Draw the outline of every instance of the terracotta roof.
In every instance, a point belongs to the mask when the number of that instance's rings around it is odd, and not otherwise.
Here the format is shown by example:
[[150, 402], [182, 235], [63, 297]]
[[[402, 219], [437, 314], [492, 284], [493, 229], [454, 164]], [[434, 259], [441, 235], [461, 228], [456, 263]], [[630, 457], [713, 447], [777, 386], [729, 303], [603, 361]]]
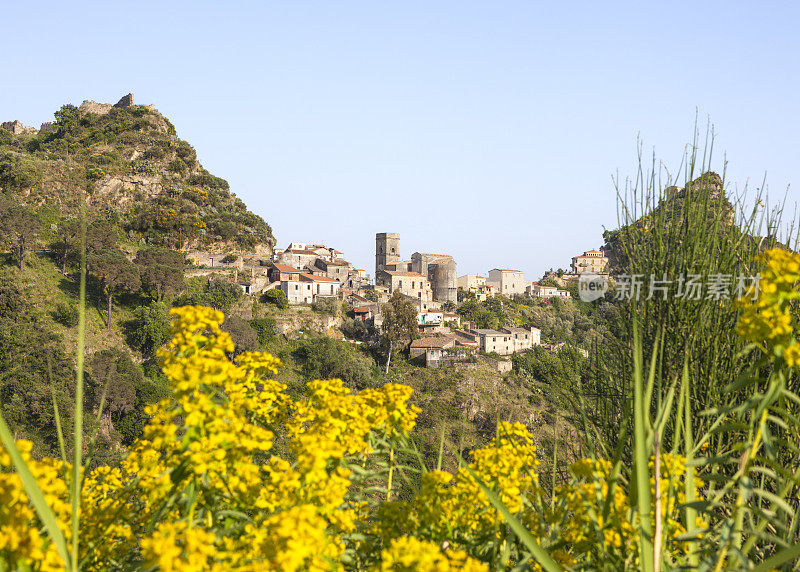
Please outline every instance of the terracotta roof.
[[326, 260], [324, 261], [327, 265], [340, 266], [348, 266], [351, 264], [350, 263], [344, 260], [337, 259], [337, 260], [330, 261]]
[[367, 313], [371, 312], [370, 307], [361, 306], [360, 307], [356, 307], [352, 310], [356, 313]]
[[300, 274], [301, 279], [306, 279], [311, 281], [320, 282], [325, 282], [338, 283], [338, 281], [334, 279], [323, 276], [312, 275], [305, 273]]
[[520, 270], [508, 269], [504, 269], [496, 268], [492, 270], [497, 270], [503, 272], [507, 272], [522, 273], [522, 271]]
[[370, 301], [366, 298], [360, 295], [355, 293], [352, 293], [348, 295], [363, 301], [367, 302]]
[[292, 273], [299, 273], [302, 271], [300, 270], [290, 266], [278, 263], [273, 263], [273, 267], [277, 269], [277, 270], [281, 272]]
[[393, 276], [403, 277], [426, 278], [420, 274], [412, 272], [400, 271], [394, 271], [387, 270], [383, 271]]
[[449, 344], [454, 343], [456, 338], [453, 336], [444, 336], [440, 337], [435, 337], [423, 338], [415, 340], [411, 343], [411, 347], [416, 348], [442, 348]]

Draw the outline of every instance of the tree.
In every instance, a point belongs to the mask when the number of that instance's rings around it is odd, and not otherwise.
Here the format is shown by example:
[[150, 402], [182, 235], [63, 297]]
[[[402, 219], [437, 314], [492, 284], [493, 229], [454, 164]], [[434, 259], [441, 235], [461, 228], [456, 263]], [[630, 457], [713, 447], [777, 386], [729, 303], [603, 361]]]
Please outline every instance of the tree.
[[256, 332], [247, 321], [238, 316], [230, 315], [225, 317], [223, 324], [221, 325], [221, 329], [229, 333], [235, 345], [234, 356], [244, 351], [254, 351], [258, 349], [259, 343], [258, 337]]
[[53, 114], [61, 136], [77, 127], [80, 120], [80, 113], [77, 107], [69, 104], [63, 106]]
[[126, 325], [128, 343], [134, 348], [140, 351], [145, 358], [151, 358], [159, 348], [167, 342], [169, 338], [171, 322], [167, 307], [163, 303], [153, 302], [147, 306], [140, 306], [134, 310], [133, 317]]
[[263, 293], [260, 299], [262, 303], [269, 303], [273, 304], [280, 309], [285, 309], [289, 307], [288, 298], [285, 292], [277, 288], [268, 290]]
[[182, 295], [174, 301], [173, 306], [196, 305], [210, 306], [225, 311], [238, 301], [243, 296], [242, 291], [237, 285], [219, 277], [209, 280], [204, 277], [194, 277], [187, 280], [185, 289]]
[[140, 267], [142, 283], [145, 288], [151, 291], [155, 291], [156, 302], [161, 302], [164, 295], [177, 295], [185, 286], [184, 275], [185, 255], [177, 251], [163, 248], [148, 248], [138, 251], [135, 261]]
[[105, 400], [104, 409], [113, 417], [115, 413], [117, 418], [133, 408], [136, 403], [136, 384], [143, 382], [143, 375], [140, 367], [136, 365], [126, 353], [117, 348], [96, 351], [91, 360], [91, 378], [90, 387], [93, 391], [93, 405], [98, 408], [103, 395], [105, 392]]
[[16, 251], [19, 261], [19, 267], [20, 271], [24, 270], [24, 254], [31, 246], [41, 230], [41, 222], [37, 214], [29, 207], [4, 201], [0, 206], [0, 238], [5, 242], [11, 245]]
[[110, 330], [113, 299], [115, 294], [123, 290], [136, 291], [142, 286], [138, 267], [132, 262], [119, 250], [111, 250], [100, 254], [94, 254], [89, 257], [88, 264], [89, 270], [101, 283], [103, 292], [106, 297], [108, 305], [108, 313], [107, 330]]
[[57, 226], [58, 239], [54, 246], [54, 250], [58, 251], [62, 266], [62, 274], [66, 274], [66, 267], [67, 261], [70, 255], [79, 248], [81, 233], [81, 228], [80, 221], [73, 219], [64, 219]]
[[374, 363], [371, 359], [363, 354], [355, 345], [328, 337], [322, 337], [313, 339], [302, 340], [294, 355], [302, 365], [303, 374], [309, 379], [340, 379], [349, 387], [357, 389], [363, 389], [368, 386], [372, 378]]
[[118, 238], [118, 233], [112, 224], [104, 220], [97, 220], [88, 225], [86, 233], [86, 248], [88, 253], [104, 253], [110, 250], [116, 250]]
[[276, 324], [274, 318], [268, 317], [261, 317], [259, 318], [254, 318], [249, 321], [250, 326], [255, 332], [257, 336], [259, 346], [262, 350], [268, 343], [274, 339]]
[[387, 350], [386, 374], [388, 372], [393, 351], [405, 348], [417, 335], [417, 312], [413, 304], [399, 291], [395, 291], [387, 304], [382, 307], [383, 321], [381, 340]]

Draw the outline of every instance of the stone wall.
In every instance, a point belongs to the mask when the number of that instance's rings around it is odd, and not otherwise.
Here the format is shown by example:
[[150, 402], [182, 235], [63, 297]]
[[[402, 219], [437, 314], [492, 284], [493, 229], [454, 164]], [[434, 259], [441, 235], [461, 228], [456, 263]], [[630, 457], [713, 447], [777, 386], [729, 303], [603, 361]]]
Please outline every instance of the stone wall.
[[15, 120], [2, 123], [1, 126], [15, 135], [36, 134], [37, 130], [33, 127], [24, 126], [19, 120]]

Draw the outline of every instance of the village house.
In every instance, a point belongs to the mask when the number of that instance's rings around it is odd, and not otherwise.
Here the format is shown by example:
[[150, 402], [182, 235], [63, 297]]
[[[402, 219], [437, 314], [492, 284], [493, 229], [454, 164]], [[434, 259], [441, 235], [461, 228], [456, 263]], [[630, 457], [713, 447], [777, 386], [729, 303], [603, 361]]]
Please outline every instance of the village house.
[[444, 316], [442, 312], [433, 312], [430, 311], [426, 312], [421, 312], [417, 314], [417, 323], [420, 333], [436, 333], [444, 331], [448, 329], [444, 326]]
[[425, 366], [434, 368], [453, 363], [467, 361], [476, 349], [470, 345], [464, 345], [460, 343], [458, 336], [454, 335], [445, 335], [447, 336], [427, 337], [415, 340], [411, 343], [410, 350], [410, 355], [412, 360], [420, 364], [424, 363]]
[[533, 327], [529, 328], [515, 327], [506, 327], [500, 328], [500, 332], [511, 334], [513, 345], [513, 352], [517, 353], [525, 351], [532, 348], [535, 345], [541, 345], [541, 333], [539, 329]]
[[329, 260], [321, 258], [317, 258], [314, 264], [315, 268], [323, 275], [341, 282], [345, 282], [350, 274], [353, 265], [341, 259]]
[[471, 291], [476, 291], [480, 286], [484, 286], [486, 283], [486, 278], [478, 275], [468, 274], [462, 276], [458, 278], [458, 287], [464, 290]]
[[604, 274], [608, 272], [608, 259], [602, 251], [594, 250], [585, 251], [582, 255], [576, 256], [572, 258], [571, 269], [572, 273], [578, 275], [585, 273]]
[[528, 293], [531, 297], [540, 298], [547, 298], [559, 296], [557, 295], [558, 288], [554, 286], [539, 285], [539, 284], [534, 282], [526, 289], [526, 293]]
[[281, 263], [272, 263], [268, 269], [267, 274], [271, 282], [290, 280], [294, 279], [299, 281], [299, 276], [302, 272], [301, 270]]
[[507, 296], [511, 296], [515, 294], [524, 294], [528, 285], [525, 281], [523, 272], [518, 270], [506, 269], [495, 269], [490, 270], [488, 279], [486, 283], [496, 288], [498, 293]]
[[496, 353], [499, 355], [511, 355], [514, 351], [514, 344], [512, 335], [507, 332], [485, 329], [470, 329], [469, 332], [477, 336], [479, 342], [479, 346], [482, 351], [486, 353]]
[[320, 276], [314, 276], [303, 272], [298, 275], [289, 274], [287, 279], [281, 280], [280, 285], [280, 289], [286, 293], [289, 303], [294, 305], [301, 304], [311, 304], [315, 302], [318, 297], [334, 297], [338, 295], [339, 283], [335, 280]]
[[316, 276], [308, 274], [301, 274], [301, 281], [306, 281], [312, 283], [312, 291], [314, 295], [314, 301], [316, 301], [317, 297], [337, 297], [339, 292], [340, 284], [337, 280], [323, 276]]
[[478, 275], [465, 275], [458, 278], [458, 286], [461, 291], [472, 293], [478, 301], [484, 301], [498, 293], [498, 288], [491, 284], [487, 283], [486, 278]]
[[432, 301], [432, 291], [430, 286], [426, 277], [418, 273], [401, 271], [381, 270], [376, 277], [376, 286], [381, 286], [388, 287], [388, 293], [392, 295], [395, 291], [399, 291], [406, 296], [414, 301], [418, 307], [418, 311], [427, 310]]
[[353, 308], [354, 318], [363, 322], [366, 322], [373, 317], [373, 313], [372, 309], [368, 306], [358, 306]]

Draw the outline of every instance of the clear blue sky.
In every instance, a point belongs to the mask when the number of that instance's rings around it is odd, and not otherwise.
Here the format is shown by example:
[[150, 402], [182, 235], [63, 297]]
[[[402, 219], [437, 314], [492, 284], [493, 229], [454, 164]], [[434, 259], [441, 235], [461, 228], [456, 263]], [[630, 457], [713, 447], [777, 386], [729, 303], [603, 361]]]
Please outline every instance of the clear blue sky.
[[603, 228], [617, 225], [612, 174], [634, 175], [637, 136], [673, 169], [692, 134], [696, 113], [715, 124], [718, 170], [726, 152], [730, 184], [760, 186], [765, 172], [772, 197], [783, 196], [789, 184], [800, 184], [800, 33], [800, 9], [797, 2], [530, 2], [226, 2], [119, 3], [5, 2], [2, 9], [3, 88], [0, 92], [0, 118], [38, 126], [63, 104], [90, 99], [111, 103], [133, 91], [139, 104], [153, 104], [176, 125], [179, 136], [194, 145], [204, 166], [230, 182], [233, 191], [271, 224], [281, 247], [290, 241], [325, 242], [373, 273], [375, 232], [400, 232], [405, 256], [417, 250], [453, 253], [461, 273], [484, 273], [494, 267], [517, 267], [533, 280], [549, 267], [567, 267], [571, 256], [600, 245]]

